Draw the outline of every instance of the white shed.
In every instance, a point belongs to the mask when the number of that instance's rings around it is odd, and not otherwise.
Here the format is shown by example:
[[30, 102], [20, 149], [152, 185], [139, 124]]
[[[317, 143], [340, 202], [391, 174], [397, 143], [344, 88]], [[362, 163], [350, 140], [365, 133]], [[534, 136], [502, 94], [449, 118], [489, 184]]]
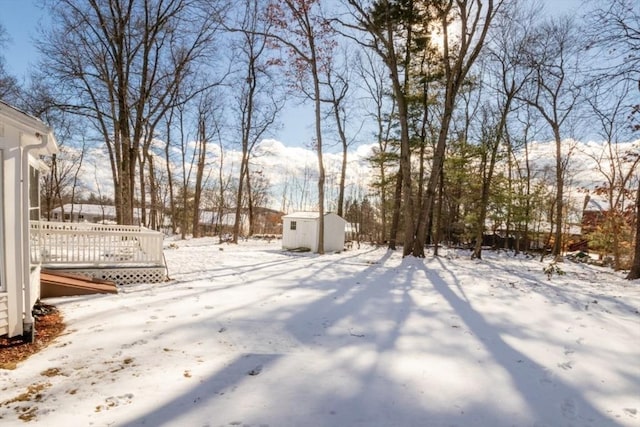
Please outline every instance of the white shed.
[[47, 167], [40, 161], [40, 155], [50, 155], [57, 151], [56, 141], [51, 129], [41, 121], [5, 103], [0, 101], [0, 238], [2, 242], [0, 246], [0, 335], [16, 336], [23, 335], [29, 339], [33, 339], [34, 328], [33, 307], [40, 294], [40, 266], [30, 263], [30, 220], [40, 220], [39, 172]]
[[[282, 245], [283, 249], [291, 249], [306, 248], [314, 252], [318, 252], [319, 222], [319, 212], [297, 212], [283, 216], [283, 222]], [[343, 251], [345, 242], [345, 229], [346, 221], [341, 217], [334, 213], [329, 212], [324, 215], [324, 251], [329, 252]]]

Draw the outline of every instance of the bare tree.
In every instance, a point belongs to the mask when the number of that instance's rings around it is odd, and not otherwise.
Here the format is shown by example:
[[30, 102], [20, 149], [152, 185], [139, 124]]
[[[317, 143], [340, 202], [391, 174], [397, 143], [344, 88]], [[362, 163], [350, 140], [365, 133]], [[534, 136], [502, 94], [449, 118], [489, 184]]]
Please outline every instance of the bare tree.
[[351, 80], [350, 71], [353, 62], [350, 58], [352, 53], [347, 49], [342, 49], [342, 59], [335, 56], [329, 57], [327, 63], [324, 69], [324, 79], [323, 83], [326, 88], [327, 93], [322, 101], [329, 105], [329, 114], [333, 116], [342, 152], [338, 187], [337, 208], [337, 213], [340, 217], [344, 215], [345, 188], [348, 157], [348, 150], [349, 146], [352, 141], [347, 137], [347, 125], [352, 111], [349, 110], [349, 95], [352, 90], [350, 87]]
[[[615, 82], [629, 80], [635, 83], [640, 91], [640, 3], [634, 0], [591, 0], [590, 4], [594, 5], [594, 9], [589, 11], [587, 18], [589, 22], [587, 35], [588, 41], [588, 47], [596, 51], [596, 55], [602, 60], [598, 62], [600, 74], [599, 78]], [[636, 194], [636, 222], [634, 256], [631, 269], [626, 279], [632, 280], [640, 278], [640, 181]], [[640, 102], [631, 107], [631, 114], [635, 119], [640, 113]], [[640, 131], [640, 125], [636, 124], [635, 129]]]
[[[469, 72], [479, 55], [485, 43], [485, 39], [495, 16], [502, 4], [502, 0], [490, 0], [486, 2], [473, 0], [451, 0], [439, 4], [437, 8], [437, 17], [442, 37], [442, 56], [444, 64], [444, 72], [445, 92], [439, 131], [432, 162], [431, 173], [423, 197], [421, 205], [421, 216], [418, 222], [413, 241], [413, 255], [417, 257], [424, 257], [424, 249], [427, 233], [428, 220], [431, 216], [444, 159], [446, 143], [450, 125], [459, 91], [463, 85]], [[404, 254], [408, 254], [407, 247]]]
[[252, 196], [251, 185], [251, 179], [253, 175], [250, 170], [250, 161], [255, 147], [268, 129], [274, 125], [277, 115], [282, 109], [284, 102], [283, 97], [276, 95], [278, 85], [271, 74], [274, 67], [269, 65], [272, 59], [268, 55], [268, 39], [267, 35], [270, 31], [270, 22], [264, 19], [266, 10], [262, 1], [245, 2], [238, 31], [241, 39], [233, 51], [237, 53], [236, 57], [242, 64], [242, 69], [239, 73], [240, 77], [237, 83], [237, 109], [241, 138], [241, 159], [239, 171], [234, 224], [232, 242], [237, 243], [240, 232], [241, 218], [244, 198], [248, 199], [249, 223], [253, 224], [254, 208], [255, 200]]
[[225, 240], [227, 240], [227, 236], [223, 235], [223, 229], [225, 214], [228, 208], [227, 198], [227, 194], [231, 185], [231, 174], [225, 175], [225, 149], [223, 141], [221, 137], [221, 133], [217, 131], [218, 143], [218, 156], [217, 163], [218, 167], [217, 172], [218, 172], [217, 177], [214, 207], [215, 205], [215, 225], [214, 229], [218, 231], [219, 243], [221, 243]]
[[629, 201], [632, 191], [628, 186], [637, 175], [637, 169], [640, 164], [640, 152], [632, 148], [624, 150], [620, 147], [621, 137], [631, 137], [628, 116], [624, 112], [628, 107], [630, 88], [628, 81], [613, 88], [594, 82], [590, 87], [590, 95], [586, 99], [592, 111], [592, 116], [600, 126], [600, 134], [604, 139], [600, 152], [586, 153], [595, 160], [598, 172], [604, 179], [604, 185], [597, 186], [595, 190], [596, 194], [604, 195], [609, 206], [604, 213], [606, 227], [611, 239], [614, 262], [614, 269], [619, 270], [621, 266], [621, 243], [625, 226], [628, 208], [634, 206]]
[[56, 130], [56, 137], [59, 147], [59, 152], [44, 160], [49, 166], [48, 173], [42, 174], [41, 197], [44, 212], [50, 221], [53, 208], [60, 207], [61, 211], [61, 218], [65, 219], [65, 203], [71, 203], [71, 217], [72, 217], [76, 195], [79, 191], [80, 183], [80, 174], [87, 149], [87, 137], [85, 129], [81, 127], [80, 120], [74, 116], [58, 109], [48, 86], [43, 84], [38, 73], [34, 72], [30, 77], [30, 83], [22, 92], [19, 103], [19, 107], [40, 119]]
[[[211, 2], [182, 0], [119, 0], [78, 2], [71, 0], [49, 1], [52, 26], [45, 31], [38, 45], [43, 57], [42, 69], [46, 71], [53, 87], [57, 89], [56, 99], [60, 100], [60, 107], [86, 118], [103, 138], [108, 149], [114, 185], [118, 222], [125, 224], [132, 224], [139, 152], [145, 138], [149, 138], [172, 104], [178, 101], [179, 87], [185, 88], [185, 81], [197, 72], [197, 63], [211, 52], [223, 7], [222, 1]], [[182, 99], [188, 98], [202, 89], [194, 84]]]
[[505, 135], [509, 152], [508, 164], [510, 193], [514, 200], [510, 200], [517, 236], [516, 243], [516, 253], [522, 250], [521, 241], [525, 244], [524, 251], [530, 248], [529, 233], [532, 220], [532, 169], [529, 155], [530, 131], [532, 126], [531, 107], [525, 105], [524, 107], [515, 111], [515, 120], [518, 130], [513, 130], [507, 127]]
[[169, 209], [171, 221], [171, 231], [174, 235], [177, 231], [178, 221], [177, 196], [174, 190], [174, 174], [172, 164], [171, 148], [173, 144], [174, 136], [173, 129], [174, 121], [180, 118], [177, 108], [172, 108], [166, 113], [164, 120], [164, 150], [163, 150], [166, 169]]
[[588, 51], [592, 51], [599, 60], [593, 64], [598, 78], [614, 82], [618, 82], [622, 80], [631, 80], [640, 91], [640, 3], [634, 0], [587, 0], [587, 4], [594, 6], [585, 13], [587, 23], [585, 27], [586, 47]]
[[219, 128], [217, 124], [215, 106], [211, 92], [205, 92], [200, 99], [197, 109], [197, 135], [194, 150], [194, 158], [196, 158], [196, 174], [193, 189], [193, 205], [192, 234], [194, 238], [200, 237], [200, 216], [201, 202], [204, 183], [204, 175], [207, 156], [208, 145], [214, 134], [218, 132]]
[[[390, 250], [396, 250], [396, 237], [400, 214], [400, 203], [395, 204], [396, 209], [392, 209], [393, 222], [396, 226], [387, 231], [388, 221], [388, 205], [391, 198], [389, 185], [396, 177], [396, 183], [401, 175], [389, 171], [390, 166], [397, 169], [398, 160], [397, 145], [393, 143], [392, 138], [393, 123], [391, 119], [395, 113], [396, 104], [394, 98], [390, 96], [387, 81], [384, 64], [371, 55], [376, 55], [368, 50], [359, 55], [359, 64], [356, 68], [363, 86], [362, 88], [369, 96], [362, 108], [368, 109], [368, 114], [375, 122], [374, 138], [376, 143], [370, 160], [377, 172], [377, 178], [373, 185], [378, 192], [380, 200], [380, 215], [381, 229], [378, 241], [388, 240]], [[401, 197], [394, 198], [399, 202]]]
[[[189, 218], [198, 217], [198, 213], [193, 211], [192, 199], [191, 195], [192, 189], [190, 184], [195, 160], [198, 156], [197, 149], [189, 150], [189, 137], [188, 126], [185, 116], [184, 105], [176, 109], [178, 117], [179, 133], [178, 147], [180, 154], [181, 184], [178, 203], [180, 203], [179, 218], [181, 237], [184, 240], [189, 231]], [[192, 155], [188, 161], [189, 151]], [[178, 214], [178, 208], [175, 213]], [[191, 224], [194, 224], [192, 219]]]
[[511, 7], [503, 9], [496, 21], [496, 33], [489, 45], [488, 66], [489, 76], [486, 80], [497, 99], [495, 105], [490, 108], [496, 112], [495, 123], [485, 121], [482, 140], [488, 144], [488, 160], [485, 156], [487, 168], [483, 168], [483, 178], [481, 188], [481, 197], [478, 218], [476, 226], [475, 246], [471, 258], [481, 258], [482, 243], [491, 185], [495, 169], [499, 147], [504, 143], [507, 130], [507, 119], [512, 110], [517, 95], [529, 77], [530, 70], [523, 69], [522, 64], [526, 48], [530, 41], [534, 20], [540, 11], [539, 7], [524, 9], [522, 3], [510, 3]]
[[564, 216], [564, 182], [569, 151], [563, 148], [562, 132], [568, 125], [580, 97], [579, 66], [579, 47], [576, 24], [567, 16], [555, 19], [551, 18], [540, 24], [527, 48], [523, 65], [531, 71], [529, 78], [522, 93], [518, 95], [519, 99], [534, 108], [540, 115], [550, 128], [555, 144], [556, 177], [555, 224], [554, 242], [552, 253], [556, 258], [560, 258], [563, 246], [562, 235]]
[[[399, 191], [396, 191], [396, 204], [399, 208], [402, 197], [404, 204], [402, 215], [404, 222], [404, 256], [410, 253], [415, 232], [414, 206], [412, 187], [411, 157], [408, 114], [408, 99], [410, 79], [410, 67], [415, 38], [424, 39], [425, 23], [424, 8], [420, 9], [418, 1], [401, 2], [386, 0], [375, 2], [356, 0], [346, 0], [355, 23], [341, 21], [342, 26], [349, 30], [355, 30], [356, 34], [349, 35], [353, 40], [375, 52], [387, 67], [396, 104], [400, 131], [400, 166], [397, 181]], [[368, 34], [366, 38], [362, 40], [362, 33]]]
[[[323, 139], [321, 121], [321, 69], [326, 58], [331, 55], [333, 43], [329, 37], [332, 31], [327, 21], [320, 12], [321, 0], [282, 0], [269, 3], [268, 16], [275, 29], [270, 35], [271, 39], [286, 48], [293, 62], [290, 68], [296, 78], [297, 86], [314, 104], [315, 126], [315, 138], [314, 143], [317, 155], [318, 165], [318, 210], [319, 216], [318, 239], [318, 254], [324, 254], [324, 208], [325, 170], [323, 160]], [[312, 88], [308, 88], [304, 83], [310, 76]]]

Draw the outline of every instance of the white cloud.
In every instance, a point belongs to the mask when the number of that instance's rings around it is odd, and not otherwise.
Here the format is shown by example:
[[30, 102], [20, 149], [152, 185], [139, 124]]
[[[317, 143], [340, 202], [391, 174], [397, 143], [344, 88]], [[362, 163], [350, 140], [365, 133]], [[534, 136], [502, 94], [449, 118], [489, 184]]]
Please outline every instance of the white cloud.
[[[282, 207], [282, 199], [288, 197], [282, 192], [287, 191], [291, 192], [290, 198], [297, 197], [295, 191], [307, 191], [304, 203], [315, 204], [317, 181], [317, 153], [312, 148], [287, 146], [280, 141], [273, 139], [264, 139], [255, 147], [251, 162], [252, 170], [261, 172], [269, 181], [272, 200], [281, 200], [273, 204]], [[597, 162], [593, 159], [608, 155], [603, 150], [604, 145], [600, 142], [590, 141], [583, 143], [567, 139], [562, 145], [565, 153], [572, 147], [567, 184], [575, 188], [592, 188], [603, 181], [603, 176], [597, 172]], [[109, 159], [105, 150], [100, 148], [90, 148], [85, 156], [80, 175], [81, 187], [88, 193], [100, 194], [113, 197], [113, 185]], [[364, 144], [349, 149], [346, 183], [348, 188], [366, 191], [372, 179], [373, 173], [368, 160], [376, 144]], [[529, 147], [529, 155], [533, 173], [540, 177], [546, 167], [552, 180], [555, 172], [555, 143], [549, 142], [532, 142]], [[341, 153], [325, 153], [323, 157], [327, 179], [327, 193], [336, 192], [335, 187], [338, 181], [341, 162]], [[233, 176], [237, 175], [242, 152], [235, 148], [225, 150], [223, 154], [225, 172]], [[218, 169], [221, 148], [216, 144], [210, 144], [208, 167]], [[640, 140], [618, 144], [619, 152], [640, 152]], [[178, 162], [182, 160], [182, 155], [173, 157], [172, 170], [176, 173], [182, 172]], [[157, 156], [156, 168], [166, 168], [164, 156]], [[172, 147], [174, 154], [180, 153], [179, 149]], [[186, 155], [186, 162], [190, 161], [191, 155]], [[162, 142], [156, 141], [155, 146], [161, 146]], [[518, 154], [522, 161], [523, 151]], [[212, 175], [218, 175], [213, 170]]]

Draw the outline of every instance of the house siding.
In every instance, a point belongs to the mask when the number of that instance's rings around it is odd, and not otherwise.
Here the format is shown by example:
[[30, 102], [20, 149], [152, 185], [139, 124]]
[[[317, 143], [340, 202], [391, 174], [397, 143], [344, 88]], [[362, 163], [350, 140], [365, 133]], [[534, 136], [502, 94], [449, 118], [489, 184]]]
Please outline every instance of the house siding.
[[8, 293], [0, 293], [0, 336], [8, 334], [9, 330], [8, 296]]
[[39, 120], [5, 103], [0, 100], [0, 148], [1, 152], [0, 183], [0, 205], [2, 222], [0, 229], [4, 253], [0, 253], [3, 285], [0, 295], [0, 334], [12, 337], [25, 333], [25, 325], [31, 326], [33, 321], [31, 308], [39, 295], [39, 277], [37, 269], [31, 269], [29, 263], [29, 223], [30, 213], [39, 214], [39, 206], [31, 196], [37, 196], [38, 192], [31, 179], [37, 177], [29, 172], [30, 167], [38, 168], [44, 166], [38, 157], [52, 154], [57, 151], [55, 138], [51, 129]]

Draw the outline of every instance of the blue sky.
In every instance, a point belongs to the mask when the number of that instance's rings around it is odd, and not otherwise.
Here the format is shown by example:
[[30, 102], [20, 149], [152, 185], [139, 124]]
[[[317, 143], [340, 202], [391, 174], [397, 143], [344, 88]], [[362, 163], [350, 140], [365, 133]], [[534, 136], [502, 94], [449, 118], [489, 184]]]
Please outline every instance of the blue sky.
[[[39, 6], [41, 0], [0, 0], [0, 21], [5, 28], [11, 40], [3, 53], [5, 58], [8, 71], [20, 79], [26, 79], [30, 68], [37, 63], [38, 55], [32, 40], [37, 36], [38, 27], [46, 24], [46, 15], [43, 9]], [[283, 115], [283, 128], [271, 136], [287, 145], [300, 146], [308, 146], [312, 140], [313, 130], [313, 117], [308, 106], [289, 105]], [[578, 10], [582, 0], [544, 0], [548, 12], [554, 14]], [[362, 134], [359, 139], [367, 139], [368, 135]]]
[[38, 56], [33, 44], [33, 39], [37, 33], [37, 29], [43, 20], [44, 12], [41, 8], [37, 6], [35, 0], [0, 0], [0, 21], [11, 39], [10, 43], [6, 47], [4, 54], [7, 64], [8, 71], [20, 78], [26, 77], [29, 66], [36, 63]]

